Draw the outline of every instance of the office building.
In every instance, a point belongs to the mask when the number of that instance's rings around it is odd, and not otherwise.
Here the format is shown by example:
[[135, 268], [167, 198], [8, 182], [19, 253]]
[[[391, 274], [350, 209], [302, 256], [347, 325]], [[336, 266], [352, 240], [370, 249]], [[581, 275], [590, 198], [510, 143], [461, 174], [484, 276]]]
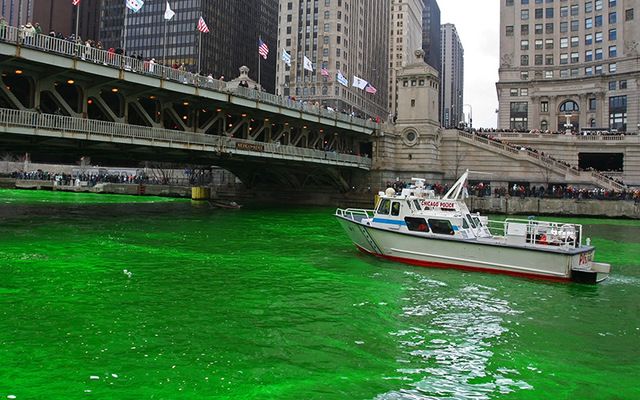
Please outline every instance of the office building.
[[444, 127], [455, 127], [465, 121], [463, 108], [464, 100], [463, 96], [464, 84], [464, 50], [456, 29], [455, 25], [448, 23], [441, 26], [441, 50], [442, 58], [440, 95], [441, 109], [441, 122]]
[[421, 49], [423, 45], [422, 41], [423, 33], [422, 25], [423, 9], [423, 0], [391, 0], [391, 25], [389, 43], [389, 103], [388, 107], [391, 113], [396, 115], [398, 106], [397, 75], [401, 69], [410, 63], [414, 63], [415, 55], [415, 51]]
[[500, 68], [497, 88], [499, 103], [498, 127], [504, 129], [578, 132], [584, 128], [623, 131], [636, 131], [639, 127], [640, 31], [639, 0], [575, 0], [571, 1], [513, 0], [501, 0]]
[[441, 43], [440, 39], [441, 19], [440, 9], [436, 0], [423, 0], [422, 29], [422, 47], [425, 53], [425, 62], [434, 68], [440, 73], [442, 65], [441, 58]]
[[[243, 1], [223, 0], [212, 2], [185, 0], [172, 0], [168, 2], [176, 15], [170, 20], [165, 20], [166, 1], [147, 2], [137, 14], [128, 9], [125, 25], [125, 8], [123, 0], [103, 0], [101, 12], [101, 39], [105, 47], [124, 48], [128, 55], [141, 55], [145, 58], [154, 58], [161, 63], [165, 55], [167, 65], [184, 64], [187, 70], [197, 72], [199, 59], [201, 74], [211, 74], [218, 78], [223, 75], [227, 79], [239, 76], [239, 68], [244, 65], [250, 68], [250, 77], [258, 81], [258, 39], [260, 36], [270, 49], [267, 60], [260, 59], [261, 84], [269, 93], [275, 90], [275, 67], [278, 56], [276, 41], [278, 0], [257, 0]], [[196, 29], [200, 16], [204, 18], [210, 33], [201, 33]], [[126, 24], [126, 44], [124, 28]], [[199, 42], [202, 38], [201, 52]]]
[[[388, 113], [388, 67], [390, 7], [386, 1], [372, 0], [321, 0], [313, 2], [298, 0], [280, 0], [278, 23], [278, 50], [280, 54], [284, 49], [291, 57], [290, 67], [280, 60], [277, 64], [276, 85], [279, 94], [307, 101], [316, 102], [340, 111], [353, 112], [360, 115], [385, 118]], [[354, 77], [362, 78], [376, 89], [375, 95], [352, 85]], [[348, 81], [345, 86], [337, 80], [339, 71]], [[311, 61], [313, 72], [305, 68], [304, 57]]]

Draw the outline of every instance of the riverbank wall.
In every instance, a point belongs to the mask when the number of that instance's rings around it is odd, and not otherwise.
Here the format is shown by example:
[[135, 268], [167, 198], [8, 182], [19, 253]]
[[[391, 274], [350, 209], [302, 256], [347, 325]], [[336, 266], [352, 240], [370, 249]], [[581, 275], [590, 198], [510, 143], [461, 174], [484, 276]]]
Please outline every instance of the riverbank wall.
[[[471, 212], [480, 212], [484, 214], [525, 215], [584, 216], [595, 217], [640, 219], [640, 204], [633, 201], [613, 200], [531, 198], [509, 197], [477, 197], [471, 196], [466, 201]], [[225, 185], [212, 188], [211, 195], [212, 199], [234, 201], [240, 204], [272, 205], [331, 206], [343, 208], [357, 208], [370, 209], [374, 207], [374, 194], [369, 192], [353, 192], [345, 193], [298, 191], [279, 191], [275, 192], [253, 191], [234, 186]], [[54, 186], [51, 181], [34, 181], [0, 178], [0, 188], [10, 188], [116, 194], [191, 198], [191, 187], [185, 186], [157, 185], [115, 184], [109, 183], [99, 184], [93, 187], [79, 186]]]

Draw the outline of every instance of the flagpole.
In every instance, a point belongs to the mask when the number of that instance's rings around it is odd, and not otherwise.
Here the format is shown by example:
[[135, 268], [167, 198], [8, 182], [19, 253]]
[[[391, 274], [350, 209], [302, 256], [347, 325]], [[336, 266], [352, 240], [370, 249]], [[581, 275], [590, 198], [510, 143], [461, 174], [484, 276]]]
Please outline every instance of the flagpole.
[[167, 29], [168, 21], [169, 20], [165, 19], [164, 29], [164, 33], [163, 52], [163, 63], [162, 61], [163, 66], [166, 66], [166, 50], [167, 44], [166, 46], [167, 40]]
[[[258, 51], [258, 84], [260, 88], [261, 86], [261, 62], [260, 57], [261, 59], [260, 51]], [[261, 39], [260, 35], [259, 38], [259, 42], [260, 44]]]
[[124, 57], [126, 54], [126, 48], [127, 28], [127, 20], [128, 14], [126, 5], [125, 4], [124, 14], [125, 12], [124, 19], [124, 24], [123, 41], [122, 45], [123, 55]]
[[199, 43], [198, 62], [198, 74], [200, 73], [201, 67], [201, 57], [202, 39], [202, 31], [200, 31], [199, 36]]
[[79, 28], [78, 30], [79, 24], [80, 7], [80, 3], [78, 3], [78, 4], [76, 7], [76, 16], [75, 33], [75, 37], [77, 43], [78, 34]]

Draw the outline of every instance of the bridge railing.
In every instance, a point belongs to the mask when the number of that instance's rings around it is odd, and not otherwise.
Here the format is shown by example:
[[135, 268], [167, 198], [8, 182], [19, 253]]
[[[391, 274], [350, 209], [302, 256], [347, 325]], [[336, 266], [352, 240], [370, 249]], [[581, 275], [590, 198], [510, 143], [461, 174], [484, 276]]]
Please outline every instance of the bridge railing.
[[[154, 76], [160, 79], [164, 79], [226, 93], [227, 84], [223, 81], [163, 65], [147, 60], [142, 60], [108, 51], [87, 46], [83, 44], [42, 34], [34, 35], [29, 35], [15, 27], [7, 26], [0, 28], [0, 40], [22, 46], [69, 57], [77, 58], [84, 61], [125, 70], [130, 72]], [[260, 101], [309, 113], [373, 129], [380, 125], [374, 121], [354, 117], [344, 114], [332, 112], [291, 100], [287, 98], [251, 89], [241, 88], [234, 89], [234, 94]]]
[[[113, 138], [143, 139], [154, 142], [180, 143], [190, 145], [203, 145], [214, 146], [218, 151], [234, 153], [240, 150], [262, 154], [302, 158], [309, 161], [318, 160], [328, 160], [353, 166], [365, 168], [370, 168], [372, 164], [371, 159], [354, 155], [337, 153], [285, 145], [278, 143], [266, 143], [224, 136], [217, 136], [198, 133], [179, 131], [94, 120], [10, 109], [0, 108], [0, 125], [33, 128], [36, 132], [41, 129], [65, 132], [85, 134], [87, 139], [93, 136]], [[238, 146], [239, 142], [248, 146]]]

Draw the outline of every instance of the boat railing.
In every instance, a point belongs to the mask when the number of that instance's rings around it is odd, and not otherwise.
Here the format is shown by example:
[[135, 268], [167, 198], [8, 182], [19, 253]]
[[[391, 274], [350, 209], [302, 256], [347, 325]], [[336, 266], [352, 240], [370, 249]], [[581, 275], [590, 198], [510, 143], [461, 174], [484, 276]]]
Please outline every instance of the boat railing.
[[525, 244], [540, 246], [550, 246], [566, 248], [579, 248], [582, 244], [582, 225], [567, 223], [525, 219], [517, 219], [509, 218], [503, 221], [497, 220], [488, 220], [488, 228], [493, 236], [503, 238], [507, 241], [517, 236], [521, 237]]
[[355, 221], [360, 222], [364, 219], [372, 219], [374, 215], [374, 210], [359, 209], [351, 208], [343, 209], [337, 208], [335, 215], [338, 216]]

